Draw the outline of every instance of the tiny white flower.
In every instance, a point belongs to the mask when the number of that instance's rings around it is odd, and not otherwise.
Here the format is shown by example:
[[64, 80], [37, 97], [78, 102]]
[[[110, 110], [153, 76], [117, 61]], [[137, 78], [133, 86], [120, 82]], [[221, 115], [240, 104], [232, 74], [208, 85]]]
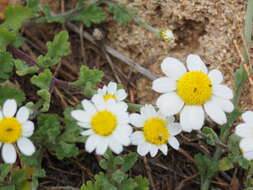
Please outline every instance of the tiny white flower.
[[215, 122], [221, 125], [227, 122], [227, 120], [225, 112], [233, 112], [234, 106], [230, 100], [233, 98], [232, 90], [226, 86], [222, 84], [223, 76], [221, 72], [215, 69], [210, 71], [209, 74], [206, 66], [198, 55], [190, 54], [186, 60], [188, 71], [181, 61], [174, 58], [168, 57], [163, 60], [161, 67], [166, 76], [154, 80], [152, 88], [156, 91], [163, 94], [158, 98], [156, 104], [164, 115], [172, 115], [180, 113], [180, 123], [184, 131], [200, 130], [204, 124], [205, 116], [205, 112]]
[[2, 110], [0, 110], [0, 142], [1, 154], [4, 162], [12, 164], [16, 161], [17, 155], [14, 143], [23, 154], [27, 156], [31, 156], [35, 151], [35, 147], [33, 143], [27, 138], [32, 136], [34, 130], [34, 126], [33, 122], [28, 120], [30, 113], [29, 109], [24, 106], [20, 107], [17, 112], [17, 105], [16, 101], [12, 99], [7, 99], [4, 104]]
[[123, 101], [127, 96], [127, 94], [125, 90], [123, 89], [117, 89], [117, 84], [114, 82], [109, 82], [109, 84], [104, 86], [102, 87], [104, 88], [99, 88], [97, 92], [103, 97], [105, 101], [109, 100], [110, 99], [115, 99], [117, 101]]
[[162, 29], [161, 31], [160, 29], [159, 36], [160, 34], [160, 39], [165, 42], [170, 42], [176, 39], [175, 38], [175, 37], [172, 31], [168, 29]]
[[179, 149], [179, 141], [174, 137], [182, 131], [181, 127], [179, 123], [174, 123], [174, 116], [165, 116], [159, 112], [156, 111], [152, 105], [146, 105], [141, 108], [140, 114], [134, 113], [130, 115], [130, 123], [136, 127], [142, 130], [134, 132], [131, 136], [131, 140], [132, 144], [137, 145], [137, 152], [142, 156], [146, 156], [149, 152], [153, 158], [158, 152], [158, 150], [161, 150], [163, 154], [167, 154], [168, 150], [167, 143], [175, 149]]
[[114, 153], [118, 154], [123, 151], [123, 146], [128, 146], [130, 143], [130, 136], [132, 132], [132, 128], [129, 124], [129, 116], [127, 111], [128, 105], [124, 102], [118, 102], [113, 99], [109, 99], [106, 101], [101, 95], [97, 94], [93, 96], [91, 101], [85, 100], [82, 101], [82, 105], [85, 110], [75, 110], [71, 112], [71, 116], [78, 121], [78, 124], [85, 129], [81, 134], [84, 136], [89, 136], [86, 142], [85, 147], [86, 151], [89, 152], [96, 151], [96, 154], [103, 155], [109, 147]]
[[248, 111], [241, 115], [244, 121], [244, 123], [242, 123], [236, 126], [235, 134], [236, 134], [242, 138], [239, 145], [244, 157], [249, 160], [253, 160], [253, 113], [252, 111]]

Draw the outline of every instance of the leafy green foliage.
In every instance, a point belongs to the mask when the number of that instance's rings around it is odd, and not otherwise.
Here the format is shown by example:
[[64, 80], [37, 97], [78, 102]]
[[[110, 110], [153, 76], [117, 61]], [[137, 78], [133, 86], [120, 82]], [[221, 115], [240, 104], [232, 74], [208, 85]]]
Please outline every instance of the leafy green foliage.
[[80, 10], [80, 13], [76, 15], [74, 15], [69, 19], [77, 21], [81, 21], [88, 27], [89, 27], [93, 24], [98, 24], [105, 20], [106, 18], [106, 16], [104, 12], [101, 8], [94, 4], [90, 4], [90, 5], [85, 6], [81, 12]]
[[0, 183], [1, 185], [4, 181], [5, 183], [5, 177], [7, 176], [10, 171], [12, 167], [12, 165], [8, 164], [0, 164]]
[[37, 20], [38, 23], [41, 23], [45, 22], [50, 23], [56, 22], [60, 23], [64, 23], [65, 20], [64, 17], [58, 16], [54, 16], [51, 11], [49, 7], [49, 6], [46, 5], [41, 7], [41, 11], [43, 11], [44, 15], [45, 16]]
[[103, 72], [102, 72], [98, 70], [94, 70], [90, 69], [86, 66], [81, 66], [80, 71], [80, 75], [78, 80], [74, 82], [73, 81], [73, 85], [75, 85], [84, 88], [84, 94], [88, 96], [90, 96], [97, 92], [95, 90], [95, 89], [98, 82], [100, 82], [103, 76]]
[[79, 154], [79, 150], [76, 146], [76, 143], [81, 142], [85, 142], [85, 137], [80, 136], [80, 128], [72, 118], [70, 120], [69, 111], [71, 110], [67, 110], [64, 114], [65, 116], [64, 121], [64, 125], [61, 124], [60, 119], [57, 115], [49, 114], [41, 114], [38, 118], [38, 125], [39, 127], [34, 134], [34, 139], [37, 143], [35, 144], [41, 144], [41, 145], [46, 147], [53, 152], [54, 152], [58, 159], [63, 159], [69, 157], [77, 156]]
[[113, 18], [113, 19], [117, 21], [118, 23], [123, 25], [127, 25], [132, 19], [130, 16], [130, 15], [135, 13], [136, 11], [136, 10], [132, 8], [128, 8], [120, 4], [116, 3], [109, 2], [108, 4], [109, 8], [110, 9], [108, 9], [111, 14], [112, 12]]
[[217, 161], [215, 160], [210, 159], [207, 155], [198, 154], [194, 156], [194, 158], [197, 164], [197, 168], [200, 174], [203, 179], [202, 180], [210, 179], [219, 169], [218, 165], [219, 166]]
[[51, 66], [53, 66], [59, 63], [61, 59], [61, 57], [68, 55], [70, 52], [70, 44], [68, 41], [69, 37], [68, 32], [64, 31], [61, 31], [61, 32], [57, 34], [52, 42], [48, 42], [47, 45], [48, 51], [46, 55], [44, 56], [39, 56], [38, 59], [38, 65], [43, 68], [47, 68]]
[[222, 171], [226, 171], [232, 169], [234, 166], [230, 159], [226, 157], [222, 158], [219, 162], [219, 170]]
[[208, 144], [213, 145], [215, 145], [218, 141], [219, 143], [219, 139], [217, 135], [213, 129], [208, 127], [204, 127], [202, 130], [202, 132], [205, 137]]
[[135, 163], [136, 163], [138, 156], [136, 153], [129, 153], [128, 155], [124, 156], [118, 156], [114, 157], [111, 152], [107, 152], [105, 155], [105, 159], [101, 160], [99, 164], [102, 168], [106, 170], [106, 173], [101, 172], [95, 176], [95, 182], [88, 181], [86, 184], [81, 187], [81, 190], [101, 190], [105, 189], [118, 190], [118, 189], [125, 190], [148, 190], [149, 183], [147, 179], [140, 176], [138, 176], [134, 178], [129, 178], [125, 171], [127, 171], [132, 168]]
[[11, 55], [12, 54], [10, 54], [6, 52], [1, 52], [0, 55], [0, 82], [3, 82], [7, 80], [11, 76], [13, 68], [13, 59]]
[[0, 100], [0, 105], [4, 105], [2, 104], [8, 99], [14, 99], [16, 100], [18, 105], [21, 105], [23, 101], [25, 101], [26, 98], [24, 93], [21, 91], [14, 88], [6, 87], [8, 86], [2, 86], [4, 87], [0, 87], [0, 95], [1, 93]]
[[5, 10], [5, 20], [0, 26], [0, 50], [5, 50], [6, 46], [13, 43], [17, 40], [21, 40], [18, 37], [17, 33], [25, 21], [32, 17], [32, 9], [26, 7], [18, 6], [14, 6], [16, 7], [9, 5]]
[[14, 65], [15, 63], [16, 73], [20, 76], [24, 76], [28, 74], [32, 74], [38, 72], [39, 68], [40, 67], [34, 66], [28, 66], [24, 61], [17, 59], [19, 60], [15, 60]]

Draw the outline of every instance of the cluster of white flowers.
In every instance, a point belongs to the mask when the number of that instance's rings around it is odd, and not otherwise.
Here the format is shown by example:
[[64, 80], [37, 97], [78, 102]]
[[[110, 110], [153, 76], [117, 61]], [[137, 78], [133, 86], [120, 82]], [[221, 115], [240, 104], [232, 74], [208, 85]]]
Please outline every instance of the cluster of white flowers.
[[[124, 100], [128, 96], [123, 89], [117, 90], [117, 84], [112, 82], [98, 90], [98, 94], [94, 95], [90, 101], [86, 100], [82, 100], [83, 110], [75, 110], [71, 112], [72, 117], [76, 119], [81, 127], [86, 128], [81, 134], [88, 137], [85, 147], [88, 152], [96, 151], [97, 154], [104, 154], [108, 147], [115, 153], [119, 153], [123, 151], [123, 146], [136, 145], [138, 153], [143, 156], [149, 153], [152, 157], [156, 155], [159, 150], [166, 155], [168, 151], [167, 143], [175, 149], [179, 149], [179, 141], [174, 137], [182, 131], [190, 132], [193, 130], [200, 130], [204, 124], [205, 118], [207, 114], [212, 120], [221, 125], [227, 122], [227, 120], [225, 112], [232, 112], [234, 107], [231, 101], [233, 97], [232, 90], [222, 84], [223, 77], [220, 71], [215, 69], [208, 72], [206, 66], [198, 55], [190, 54], [186, 60], [187, 69], [182, 62], [174, 58], [169, 57], [165, 58], [161, 65], [162, 70], [166, 76], [154, 80], [152, 87], [156, 92], [163, 93], [157, 100], [156, 107], [149, 105], [145, 105], [140, 109], [140, 113], [133, 113], [129, 115], [127, 111], [128, 107]], [[179, 123], [175, 122], [174, 114], [180, 113]]]
[[[154, 80], [152, 86], [153, 90], [163, 94], [156, 100], [156, 107], [149, 105], [145, 105], [140, 109], [140, 113], [128, 114], [128, 106], [124, 101], [128, 95], [124, 89], [117, 89], [117, 83], [111, 82], [102, 88], [89, 100], [82, 100], [82, 109], [73, 110], [70, 115], [76, 120], [78, 125], [83, 128], [81, 135], [88, 137], [85, 146], [86, 151], [91, 152], [95, 151], [96, 154], [103, 155], [109, 147], [116, 154], [123, 152], [123, 146], [136, 145], [138, 153], [143, 156], [149, 154], [153, 157], [157, 154], [159, 150], [166, 155], [168, 151], [168, 144], [175, 149], [179, 149], [179, 141], [174, 137], [182, 131], [189, 132], [193, 130], [200, 130], [204, 124], [205, 118], [208, 117], [219, 125], [227, 123], [226, 112], [232, 112], [234, 107], [231, 101], [233, 97], [232, 90], [223, 84], [223, 77], [220, 71], [216, 69], [208, 71], [206, 66], [198, 55], [190, 54], [186, 60], [186, 66], [180, 61], [174, 58], [170, 57], [165, 58], [161, 65], [161, 69], [166, 76]], [[24, 155], [31, 156], [35, 151], [35, 146], [28, 138], [33, 134], [34, 128], [33, 122], [29, 120], [30, 110], [24, 106], [17, 110], [17, 104], [15, 100], [9, 99], [4, 104], [0, 112], [0, 148], [3, 161], [7, 163], [14, 163], [17, 157], [16, 146]], [[251, 160], [253, 159], [253, 112], [247, 111], [242, 116], [245, 123], [237, 125], [235, 133], [242, 138], [240, 145], [241, 150], [245, 158]], [[179, 122], [175, 122], [174, 114], [179, 114]]]

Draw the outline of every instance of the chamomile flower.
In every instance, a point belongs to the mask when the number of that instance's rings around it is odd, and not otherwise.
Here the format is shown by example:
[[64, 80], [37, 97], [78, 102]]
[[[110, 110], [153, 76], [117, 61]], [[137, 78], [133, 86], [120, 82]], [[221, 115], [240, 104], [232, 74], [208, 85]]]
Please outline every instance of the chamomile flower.
[[98, 89], [98, 94], [100, 94], [104, 99], [106, 101], [110, 99], [115, 99], [117, 101], [123, 101], [127, 96], [127, 94], [125, 90], [123, 89], [119, 89], [118, 91], [117, 86], [118, 85], [114, 82], [109, 82], [109, 83], [106, 87], [106, 85], [101, 88]]
[[93, 96], [91, 101], [85, 100], [82, 101], [82, 105], [85, 110], [75, 110], [71, 112], [72, 117], [77, 120], [79, 125], [85, 129], [81, 134], [84, 136], [89, 136], [86, 142], [85, 147], [86, 151], [89, 152], [96, 150], [96, 154], [103, 155], [109, 147], [114, 153], [118, 154], [123, 151], [123, 146], [128, 146], [130, 143], [130, 136], [132, 132], [132, 128], [129, 124], [129, 116], [127, 112], [128, 107], [126, 103], [122, 102], [118, 102], [113, 99], [109, 99], [106, 101], [101, 95], [97, 94]]
[[159, 33], [160, 39], [165, 42], [170, 42], [176, 39], [175, 38], [175, 37], [172, 31], [168, 29], [161, 29]]
[[237, 126], [236, 127], [235, 134], [236, 134], [242, 138], [239, 145], [244, 157], [249, 160], [253, 160], [253, 111], [248, 111], [244, 113], [243, 112], [242, 117], [244, 123], [240, 124]]
[[17, 104], [15, 100], [11, 99], [6, 100], [0, 113], [0, 145], [2, 158], [5, 163], [15, 163], [17, 156], [15, 145], [16, 144], [18, 148], [23, 154], [27, 156], [31, 156], [35, 151], [35, 147], [33, 143], [27, 138], [32, 135], [34, 130], [34, 126], [33, 122], [28, 120], [30, 112], [29, 109], [24, 106], [19, 108], [17, 112]]
[[190, 54], [186, 60], [188, 71], [184, 65], [178, 60], [174, 58], [168, 57], [164, 59], [161, 65], [161, 70], [165, 73], [166, 77], [162, 77], [155, 80], [154, 79], [152, 88], [156, 91], [163, 94], [158, 98], [156, 103], [162, 113], [168, 115], [173, 115], [180, 112], [180, 123], [183, 129], [184, 130], [189, 132], [192, 130], [200, 130], [204, 123], [205, 113], [214, 121], [220, 125], [226, 123], [227, 120], [225, 112], [233, 112], [234, 107], [230, 100], [233, 96], [232, 90], [226, 86], [222, 84], [223, 76], [219, 70], [215, 69], [208, 72], [207, 68], [201, 59], [198, 55]]
[[175, 149], [179, 149], [179, 141], [174, 137], [182, 131], [181, 127], [179, 123], [174, 123], [174, 116], [165, 116], [159, 112], [156, 111], [152, 105], [146, 105], [142, 107], [139, 114], [134, 113], [130, 115], [130, 123], [136, 127], [142, 130], [134, 132], [131, 136], [131, 140], [132, 144], [137, 145], [137, 152], [142, 156], [146, 156], [149, 152], [153, 158], [158, 152], [158, 150], [161, 150], [163, 154], [167, 155], [168, 149], [167, 143], [171, 145]]

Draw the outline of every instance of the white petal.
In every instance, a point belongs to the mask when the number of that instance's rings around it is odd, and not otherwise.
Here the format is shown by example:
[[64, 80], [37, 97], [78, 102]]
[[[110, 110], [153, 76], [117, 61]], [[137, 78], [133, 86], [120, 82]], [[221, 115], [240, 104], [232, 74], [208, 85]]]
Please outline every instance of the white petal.
[[242, 118], [245, 122], [253, 124], [253, 111], [246, 111], [246, 112], [242, 114]]
[[169, 93], [161, 95], [157, 100], [156, 104], [159, 108], [162, 114], [167, 115], [173, 115], [179, 112], [182, 108], [184, 104], [184, 103], [181, 99], [176, 93], [172, 92], [173, 93]]
[[164, 73], [169, 77], [170, 77], [176, 80], [182, 76], [186, 71], [186, 69], [182, 62], [177, 59], [170, 57], [168, 57], [164, 59], [161, 64], [161, 68]]
[[218, 105], [215, 101], [211, 100], [204, 104], [204, 106], [205, 110], [208, 115], [212, 120], [218, 124], [220, 124], [221, 125], [226, 123], [227, 121], [227, 120], [226, 116], [224, 112]]
[[146, 119], [152, 118], [157, 116], [157, 113], [155, 109], [152, 105], [143, 105], [145, 106], [141, 107], [140, 112], [142, 116]]
[[113, 140], [111, 139], [109, 143], [109, 146], [112, 151], [116, 154], [120, 154], [123, 150], [123, 146], [118, 142], [116, 141], [118, 140]]
[[102, 96], [98, 94], [95, 94], [92, 98], [92, 102], [94, 103], [96, 108], [99, 110], [103, 110], [107, 107], [106, 106], [105, 102]]
[[71, 116], [75, 119], [80, 122], [85, 122], [83, 123], [89, 122], [91, 118], [91, 114], [85, 111], [81, 110], [74, 110], [71, 112]]
[[[253, 123], [242, 123], [244, 124], [240, 124], [236, 126], [236, 130], [235, 131], [236, 135], [240, 136], [241, 137], [245, 138], [250, 137], [248, 138], [253, 138], [253, 127]], [[250, 126], [251, 124], [252, 126]]]
[[138, 127], [143, 127], [143, 126], [145, 122], [145, 121], [142, 115], [134, 113], [130, 115], [130, 122], [133, 126]]
[[191, 71], [201, 71], [205, 73], [206, 75], [207, 73], [207, 68], [206, 66], [199, 56], [195, 54], [191, 54], [189, 55], [188, 56], [186, 61], [187, 65], [187, 66], [190, 72]]
[[29, 109], [24, 106], [23, 106], [20, 108], [19, 109], [16, 116], [17, 120], [21, 123], [23, 123], [28, 120], [30, 112]]
[[119, 89], [115, 94], [116, 97], [118, 101], [123, 101], [127, 96], [127, 94], [125, 90], [123, 89]]
[[219, 96], [214, 96], [212, 97], [213, 101], [215, 101], [223, 111], [228, 112], [232, 112], [234, 110], [234, 106], [232, 102], [230, 100], [218, 97]]
[[17, 141], [17, 145], [19, 149], [23, 154], [27, 156], [31, 156], [35, 151], [35, 147], [31, 140], [30, 140], [27, 138], [23, 138], [25, 137], [21, 138]]
[[253, 151], [253, 139], [251, 138], [243, 138], [240, 142], [239, 147], [240, 145], [240, 148], [244, 151], [242, 152]]
[[110, 95], [111, 94], [115, 94], [115, 93], [117, 89], [117, 84], [115, 82], [111, 82], [108, 84], [107, 91]]
[[185, 105], [183, 109], [180, 114], [180, 123], [183, 129], [183, 130], [187, 131], [190, 129], [200, 130], [202, 127], [204, 123], [204, 112], [202, 106], [189, 105]]
[[156, 91], [157, 92], [161, 93], [165, 93], [170, 92], [176, 90], [176, 83], [175, 79], [170, 78], [166, 77], [162, 77], [160, 78], [159, 78], [153, 81], [152, 85], [152, 89]]
[[104, 138], [104, 140], [103, 141], [99, 141], [96, 148], [96, 154], [101, 155], [103, 155], [106, 151], [108, 147], [109, 141], [109, 139], [108, 138]]
[[77, 122], [78, 125], [83, 128], [91, 128], [91, 124], [87, 122], [85, 123], [81, 122]]
[[249, 151], [243, 152], [243, 156], [248, 160], [252, 160], [253, 158], [253, 150], [251, 151]]
[[124, 102], [118, 102], [116, 103], [114, 99], [109, 99], [107, 102], [106, 106], [107, 110], [108, 110], [117, 115], [120, 114], [125, 113], [127, 111], [128, 107], [128, 105]]
[[215, 94], [215, 95], [225, 99], [232, 99], [233, 97], [233, 93], [231, 89], [224, 85], [218, 85], [214, 84], [212, 88], [213, 88], [213, 94]]
[[15, 148], [12, 144], [4, 144], [2, 148], [2, 158], [5, 163], [7, 163], [11, 164], [15, 163], [17, 156]]
[[143, 132], [139, 131], [134, 132], [130, 137], [131, 141], [131, 142], [134, 146], [135, 145], [141, 144], [145, 142], [145, 139], [143, 135]]
[[174, 136], [170, 136], [168, 142], [174, 149], [178, 150], [180, 145], [178, 141]]
[[212, 84], [220, 84], [223, 80], [223, 76], [221, 72], [219, 70], [215, 69], [213, 70], [211, 70], [208, 75], [211, 80]]
[[125, 146], [127, 146], [131, 143], [130, 138], [130, 134], [126, 133], [123, 132], [125, 131], [117, 130], [113, 133], [113, 137], [118, 141]]
[[168, 130], [170, 135], [174, 136], [179, 134], [182, 130], [182, 128], [180, 124], [178, 123], [169, 123], [168, 126]]
[[91, 135], [91, 137], [90, 135], [86, 141], [85, 146], [85, 150], [90, 153], [94, 151], [98, 143], [99, 139], [100, 138], [96, 135]]
[[167, 144], [162, 144], [164, 145], [160, 145], [159, 148], [165, 156], [166, 154], [167, 156], [168, 148]]
[[150, 148], [150, 144], [148, 143], [142, 143], [144, 144], [139, 144], [137, 147], [137, 152], [142, 156], [144, 156], [149, 152]]
[[91, 102], [87, 100], [83, 100], [81, 103], [85, 111], [92, 112], [90, 113], [95, 113], [96, 112], [96, 108], [95, 107]]
[[17, 105], [15, 100], [13, 99], [9, 99], [7, 100], [6, 100], [3, 106], [3, 115], [6, 117], [13, 117], [15, 114], [17, 110]]
[[158, 147], [154, 145], [149, 146], [152, 147], [150, 149], [150, 153], [151, 157], [154, 157], [158, 152]]
[[22, 136], [27, 137], [29, 137], [33, 134], [34, 130], [34, 123], [31, 121], [27, 121], [23, 123], [22, 126]]
[[83, 136], [87, 136], [95, 134], [94, 133], [92, 129], [87, 129], [89, 130], [82, 131], [81, 134]]

